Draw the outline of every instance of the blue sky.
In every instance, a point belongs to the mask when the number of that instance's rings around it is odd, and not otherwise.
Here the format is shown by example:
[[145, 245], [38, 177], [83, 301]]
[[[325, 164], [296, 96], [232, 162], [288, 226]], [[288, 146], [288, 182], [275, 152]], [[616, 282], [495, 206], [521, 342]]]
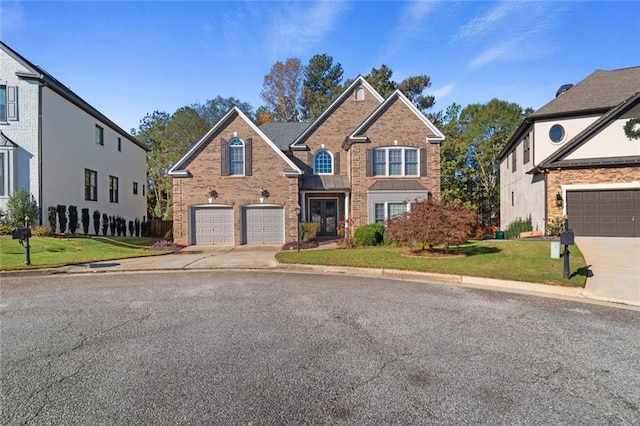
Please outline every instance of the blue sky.
[[425, 74], [431, 77], [432, 87], [427, 91], [436, 96], [435, 112], [455, 102], [464, 106], [496, 98], [536, 109], [552, 99], [561, 84], [578, 82], [597, 69], [614, 69], [640, 65], [640, 2], [586, 1], [501, 1], [304, 1], [300, 2], [232, 1], [140, 1], [10, 2], [0, 2], [1, 39], [32, 62], [38, 64], [127, 131], [136, 126], [147, 113], [157, 110], [171, 113], [183, 106], [220, 96], [232, 96], [257, 108], [264, 103], [260, 97], [264, 76], [275, 62], [297, 56], [305, 65], [314, 54], [327, 53], [343, 66], [345, 80], [385, 64], [393, 70], [393, 79], [399, 82], [407, 76]]

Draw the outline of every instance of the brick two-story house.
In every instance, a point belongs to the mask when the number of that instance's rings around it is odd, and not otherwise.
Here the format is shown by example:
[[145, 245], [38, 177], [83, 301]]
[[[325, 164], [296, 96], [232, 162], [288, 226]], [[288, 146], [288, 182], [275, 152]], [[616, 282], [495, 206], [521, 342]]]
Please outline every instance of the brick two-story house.
[[174, 240], [187, 244], [278, 244], [296, 239], [298, 220], [316, 222], [319, 236], [337, 236], [341, 226], [357, 227], [368, 223], [379, 222], [408, 209], [413, 200], [440, 195], [440, 144], [445, 136], [398, 90], [384, 100], [362, 77], [358, 77], [313, 123], [271, 123], [258, 127], [239, 108], [234, 108], [223, 118], [172, 167], [174, 199]]

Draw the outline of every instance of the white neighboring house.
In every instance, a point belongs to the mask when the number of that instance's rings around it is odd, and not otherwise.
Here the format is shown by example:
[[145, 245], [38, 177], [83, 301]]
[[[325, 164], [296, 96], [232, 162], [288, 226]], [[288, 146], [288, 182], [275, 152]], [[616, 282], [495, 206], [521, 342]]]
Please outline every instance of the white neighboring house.
[[81, 208], [88, 208], [91, 220], [90, 230], [93, 234], [93, 211], [98, 210], [111, 216], [120, 216], [127, 220], [146, 220], [147, 209], [146, 194], [146, 154], [148, 150], [144, 145], [118, 126], [41, 68], [31, 63], [4, 43], [0, 41], [0, 208], [5, 209], [10, 195], [21, 187], [34, 196], [40, 209], [39, 224], [48, 225], [47, 208], [51, 205], [77, 206], [81, 231]]
[[[627, 136], [624, 129], [627, 123], [640, 121], [640, 66], [610, 71], [597, 70], [575, 86], [563, 85], [554, 99], [526, 118], [500, 154], [500, 193], [502, 230], [518, 218], [526, 219], [531, 214], [534, 229], [545, 231], [547, 219], [554, 220], [568, 216], [569, 227], [578, 236], [640, 237], [640, 140]], [[640, 124], [636, 124], [634, 129], [640, 129]]]

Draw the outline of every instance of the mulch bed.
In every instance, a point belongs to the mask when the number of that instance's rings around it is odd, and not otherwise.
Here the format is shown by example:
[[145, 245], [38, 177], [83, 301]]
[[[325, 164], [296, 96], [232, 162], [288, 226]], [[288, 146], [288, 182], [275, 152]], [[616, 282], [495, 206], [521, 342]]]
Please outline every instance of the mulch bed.
[[408, 249], [410, 250], [403, 250], [401, 253], [402, 256], [411, 257], [422, 257], [427, 258], [446, 259], [463, 258], [467, 256], [466, 254], [457, 252], [447, 251], [437, 249], [433, 250], [423, 249], [425, 250]]

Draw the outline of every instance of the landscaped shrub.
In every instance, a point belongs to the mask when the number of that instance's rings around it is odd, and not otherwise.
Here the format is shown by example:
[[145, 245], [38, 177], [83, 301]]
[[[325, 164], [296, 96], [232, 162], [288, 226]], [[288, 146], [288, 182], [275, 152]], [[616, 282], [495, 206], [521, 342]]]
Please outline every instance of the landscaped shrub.
[[362, 246], [374, 246], [383, 244], [385, 237], [386, 229], [384, 225], [379, 223], [373, 223], [366, 225], [362, 226], [356, 229], [354, 233], [353, 239], [356, 244]]
[[12, 232], [14, 228], [8, 224], [3, 222], [1, 222], [0, 225], [0, 235], [11, 235]]
[[48, 222], [51, 233], [55, 233], [56, 229], [56, 227], [57, 211], [56, 206], [51, 205], [47, 207], [48, 218]]
[[527, 219], [518, 218], [509, 224], [505, 232], [505, 239], [513, 239], [518, 238], [521, 232], [533, 231], [531, 215], [529, 215]]
[[110, 233], [112, 237], [116, 235], [116, 217], [114, 216], [110, 216], [109, 219], [109, 225]]
[[73, 235], [76, 231], [78, 227], [78, 216], [77, 207], [72, 205], [68, 206], [69, 229]]
[[11, 226], [18, 227], [23, 227], [25, 222], [25, 217], [29, 216], [30, 223], [35, 223], [38, 217], [39, 212], [37, 203], [33, 195], [28, 194], [24, 188], [20, 188], [11, 194], [7, 202], [6, 222]]
[[102, 235], [105, 236], [106, 236], [109, 228], [109, 216], [105, 213], [103, 213], [102, 216]]
[[564, 217], [557, 217], [553, 218], [547, 219], [546, 232], [547, 235], [555, 236], [559, 236], [564, 229]]
[[411, 247], [417, 245], [423, 249], [428, 248], [458, 246], [466, 242], [477, 223], [477, 218], [471, 211], [467, 210], [459, 203], [446, 203], [436, 200], [425, 200], [412, 203], [410, 211], [397, 216], [389, 220], [387, 229], [388, 237], [402, 245]]
[[159, 241], [158, 241], [148, 248], [148, 250], [155, 251], [163, 251], [168, 250], [177, 251], [187, 246], [180, 244], [165, 240], [161, 240]]
[[138, 237], [140, 236], [140, 221], [137, 217], [134, 222], [135, 230], [135, 236]]
[[141, 236], [146, 237], [148, 237], [149, 231], [149, 227], [148, 222], [144, 221], [142, 221], [141, 224]]
[[307, 241], [314, 240], [317, 236], [318, 225], [314, 222], [303, 222], [302, 225], [302, 233], [301, 240], [303, 241]]
[[126, 227], [127, 227], [125, 219], [119, 216], [118, 217], [118, 236], [126, 236]]
[[31, 232], [32, 236], [40, 237], [44, 237], [52, 235], [51, 234], [50, 228], [46, 226], [38, 226], [31, 228]]
[[58, 220], [60, 233], [65, 233], [67, 229], [67, 210], [65, 205], [57, 205], [56, 209], [57, 209]]
[[131, 237], [133, 237], [135, 229], [134, 225], [134, 221], [133, 220], [129, 220], [128, 225], [129, 233]]
[[97, 235], [99, 234], [100, 226], [100, 219], [101, 215], [99, 211], [97, 210], [96, 209], [93, 213], [93, 214], [94, 234]]
[[81, 220], [83, 228], [84, 235], [87, 235], [89, 232], [90, 218], [89, 213], [89, 209], [87, 208], [82, 208], [81, 213]]

